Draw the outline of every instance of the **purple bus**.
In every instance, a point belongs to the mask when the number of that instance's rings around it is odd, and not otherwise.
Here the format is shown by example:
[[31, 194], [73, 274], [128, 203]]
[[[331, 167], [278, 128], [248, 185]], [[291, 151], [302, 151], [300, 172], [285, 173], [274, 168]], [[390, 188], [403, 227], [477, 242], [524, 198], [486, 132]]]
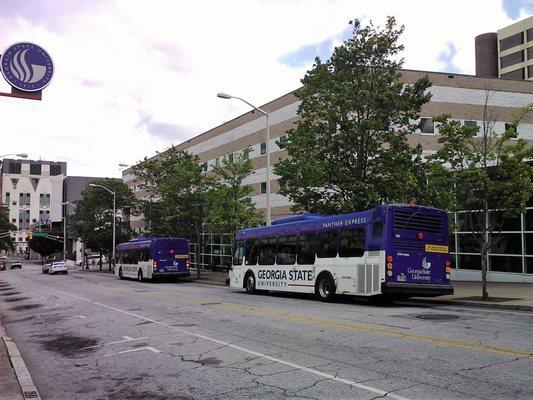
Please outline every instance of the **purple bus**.
[[271, 226], [241, 230], [238, 234], [233, 249], [232, 268], [230, 272], [230, 287], [243, 288], [250, 293], [260, 290], [315, 293], [318, 298], [325, 301], [330, 300], [337, 294], [364, 296], [382, 295], [403, 298], [411, 296], [436, 296], [454, 293], [450, 281], [451, 265], [449, 253], [448, 217], [445, 211], [424, 206], [401, 204], [379, 205], [367, 211], [330, 216], [311, 214], [294, 215], [273, 221]]
[[160, 238], [142, 237], [133, 239], [125, 243], [122, 243], [117, 246], [117, 264], [115, 268], [115, 273], [120, 279], [127, 278], [133, 278], [141, 281], [145, 279], [149, 279], [166, 276], [181, 277], [186, 277], [190, 276], [189, 268], [190, 268], [188, 244], [188, 240], [183, 238]]

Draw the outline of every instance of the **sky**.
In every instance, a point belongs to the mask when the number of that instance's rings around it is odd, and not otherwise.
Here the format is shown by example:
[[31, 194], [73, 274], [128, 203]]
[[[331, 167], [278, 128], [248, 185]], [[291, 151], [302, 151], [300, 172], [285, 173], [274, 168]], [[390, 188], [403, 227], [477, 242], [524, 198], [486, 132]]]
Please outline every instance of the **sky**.
[[[316, 56], [326, 61], [334, 48], [352, 34], [347, 21], [359, 19], [364, 25], [370, 21], [382, 26], [388, 15], [394, 15], [399, 23], [406, 26], [403, 37], [405, 68], [423, 70], [475, 74], [474, 37], [480, 33], [492, 32], [533, 14], [533, 0], [449, 0], [445, 2], [422, 0], [239, 0], [210, 1], [152, 0], [95, 0], [89, 1], [53, 0], [0, 0], [0, 52], [15, 42], [28, 41], [44, 47], [53, 58], [55, 70], [52, 82], [44, 91], [42, 101], [24, 100], [0, 96], [0, 154], [27, 153], [29, 158], [68, 162], [68, 175], [121, 177], [120, 163], [131, 164], [199, 134], [249, 111], [249, 107], [237, 100], [226, 100], [215, 97], [218, 92], [226, 92], [260, 106], [297, 88], [306, 71], [310, 69]], [[10, 86], [0, 76], [0, 92], [10, 92]]]

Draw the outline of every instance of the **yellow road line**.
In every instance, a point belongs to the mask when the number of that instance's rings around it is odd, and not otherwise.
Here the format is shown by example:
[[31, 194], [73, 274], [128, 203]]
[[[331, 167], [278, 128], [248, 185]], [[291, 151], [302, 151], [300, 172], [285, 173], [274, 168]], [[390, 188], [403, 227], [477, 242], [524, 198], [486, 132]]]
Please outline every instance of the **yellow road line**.
[[[348, 323], [335, 320], [331, 320], [270, 310], [264, 308], [245, 306], [235, 303], [228, 303], [212, 304], [214, 299], [206, 299], [200, 300], [185, 296], [172, 293], [158, 292], [143, 292], [135, 293], [135, 290], [124, 289], [117, 287], [113, 287], [114, 290], [118, 290], [135, 294], [148, 295], [152, 297], [163, 298], [172, 298], [192, 304], [200, 305], [206, 303], [207, 306], [217, 307], [239, 312], [245, 312], [269, 317], [314, 324], [351, 330], [367, 333], [376, 334], [438, 345], [498, 354], [515, 357], [526, 357], [533, 358], [533, 353], [524, 350], [491, 346], [470, 342], [466, 342], [432, 336], [423, 335], [401, 332], [390, 329], [380, 328], [362, 324]], [[92, 284], [101, 288], [101, 285]]]

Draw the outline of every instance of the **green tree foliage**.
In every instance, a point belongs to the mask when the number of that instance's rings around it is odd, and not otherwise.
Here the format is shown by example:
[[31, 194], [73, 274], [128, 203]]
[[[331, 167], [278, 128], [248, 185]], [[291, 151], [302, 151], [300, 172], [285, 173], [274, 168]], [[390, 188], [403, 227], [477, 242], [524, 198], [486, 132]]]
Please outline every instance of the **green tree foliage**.
[[[58, 252], [62, 252], [63, 248], [63, 242], [57, 239], [49, 237], [43, 236], [35, 236], [28, 241], [28, 245], [31, 250], [41, 255], [41, 257], [46, 258], [53, 254]], [[55, 232], [51, 231], [46, 233], [54, 236], [63, 237], [62, 232]]]
[[256, 210], [255, 205], [251, 198], [252, 186], [243, 184], [244, 179], [253, 172], [253, 166], [249, 156], [250, 151], [249, 147], [239, 154], [234, 154], [232, 161], [227, 156], [222, 160], [222, 164], [214, 167], [214, 180], [209, 195], [210, 199], [209, 202], [211, 206], [206, 217], [206, 222], [210, 224], [212, 230], [217, 233], [230, 233], [234, 239], [236, 232], [241, 229], [247, 227], [259, 226], [263, 220]]
[[[76, 206], [75, 214], [70, 219], [70, 228], [76, 239], [80, 239], [84, 242], [85, 246], [93, 251], [98, 251], [101, 256], [104, 252], [110, 255], [109, 260], [111, 260], [113, 237], [113, 195], [104, 189], [97, 187], [88, 186], [82, 193], [82, 199], [75, 202]], [[123, 181], [115, 179], [101, 179], [91, 183], [101, 185], [116, 193], [116, 244], [129, 240], [132, 234], [129, 222], [130, 214], [135, 212], [136, 201], [131, 191]]]
[[482, 282], [482, 296], [487, 300], [486, 278], [488, 254], [493, 246], [498, 243], [504, 221], [509, 218], [515, 217], [524, 211], [526, 203], [533, 194], [533, 167], [524, 161], [533, 158], [533, 150], [524, 139], [510, 140], [516, 137], [516, 126], [523, 117], [533, 110], [533, 103], [525, 107], [515, 120], [503, 134], [499, 136], [494, 130], [495, 110], [488, 105], [493, 92], [486, 91], [486, 97], [483, 122], [478, 136], [479, 127], [465, 126], [458, 121], [450, 120], [447, 114], [434, 119], [439, 123], [439, 142], [442, 146], [429, 162], [435, 168], [440, 165], [442, 174], [447, 174], [447, 179], [439, 182], [433, 182], [436, 191], [452, 194], [449, 210], [461, 212], [462, 230], [469, 230], [474, 238], [481, 256]]
[[301, 101], [298, 111], [299, 119], [294, 129], [290, 130], [283, 143], [290, 157], [277, 163], [274, 170], [287, 183], [286, 189], [281, 191], [295, 203], [294, 210], [304, 210], [329, 214], [364, 209], [383, 202], [404, 202], [413, 197], [423, 200], [432, 195], [426, 192], [426, 173], [420, 166], [422, 159], [420, 146], [413, 148], [408, 145], [407, 138], [419, 125], [413, 122], [418, 120], [421, 107], [431, 99], [427, 90], [431, 84], [427, 77], [423, 77], [413, 84], [403, 84], [398, 71], [404, 62], [398, 56], [404, 47], [398, 41], [405, 27], [397, 27], [394, 17], [389, 17], [384, 28], [377, 28], [371, 23], [362, 29], [358, 21], [349, 22], [354, 26], [353, 37], [335, 49], [330, 59], [324, 63], [317, 57], [313, 67], [302, 80], [303, 86], [296, 94]]
[[0, 250], [13, 251], [14, 247], [13, 241], [10, 235], [10, 232], [16, 230], [16, 226], [10, 223], [9, 216], [9, 211], [8, 207], [4, 206], [5, 205], [0, 204]]
[[[202, 248], [202, 227], [208, 208], [208, 193], [212, 182], [202, 172], [198, 157], [173, 146], [153, 159], [146, 159], [134, 167], [134, 174], [142, 183], [140, 187], [148, 192], [148, 199], [141, 202], [141, 208], [150, 235], [159, 236], [186, 237], [192, 242], [197, 244], [198, 248]], [[200, 274], [200, 269], [198, 264], [197, 273]]]

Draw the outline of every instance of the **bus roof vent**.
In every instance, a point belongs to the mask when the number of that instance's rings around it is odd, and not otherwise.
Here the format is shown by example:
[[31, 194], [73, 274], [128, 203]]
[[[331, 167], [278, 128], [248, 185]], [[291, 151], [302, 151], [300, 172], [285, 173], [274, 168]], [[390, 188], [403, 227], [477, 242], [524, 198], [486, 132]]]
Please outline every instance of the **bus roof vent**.
[[302, 222], [314, 220], [322, 218], [324, 218], [324, 215], [318, 214], [297, 214], [299, 215], [295, 215], [287, 217], [280, 218], [276, 220], [271, 222], [271, 225], [278, 225], [297, 222]]

